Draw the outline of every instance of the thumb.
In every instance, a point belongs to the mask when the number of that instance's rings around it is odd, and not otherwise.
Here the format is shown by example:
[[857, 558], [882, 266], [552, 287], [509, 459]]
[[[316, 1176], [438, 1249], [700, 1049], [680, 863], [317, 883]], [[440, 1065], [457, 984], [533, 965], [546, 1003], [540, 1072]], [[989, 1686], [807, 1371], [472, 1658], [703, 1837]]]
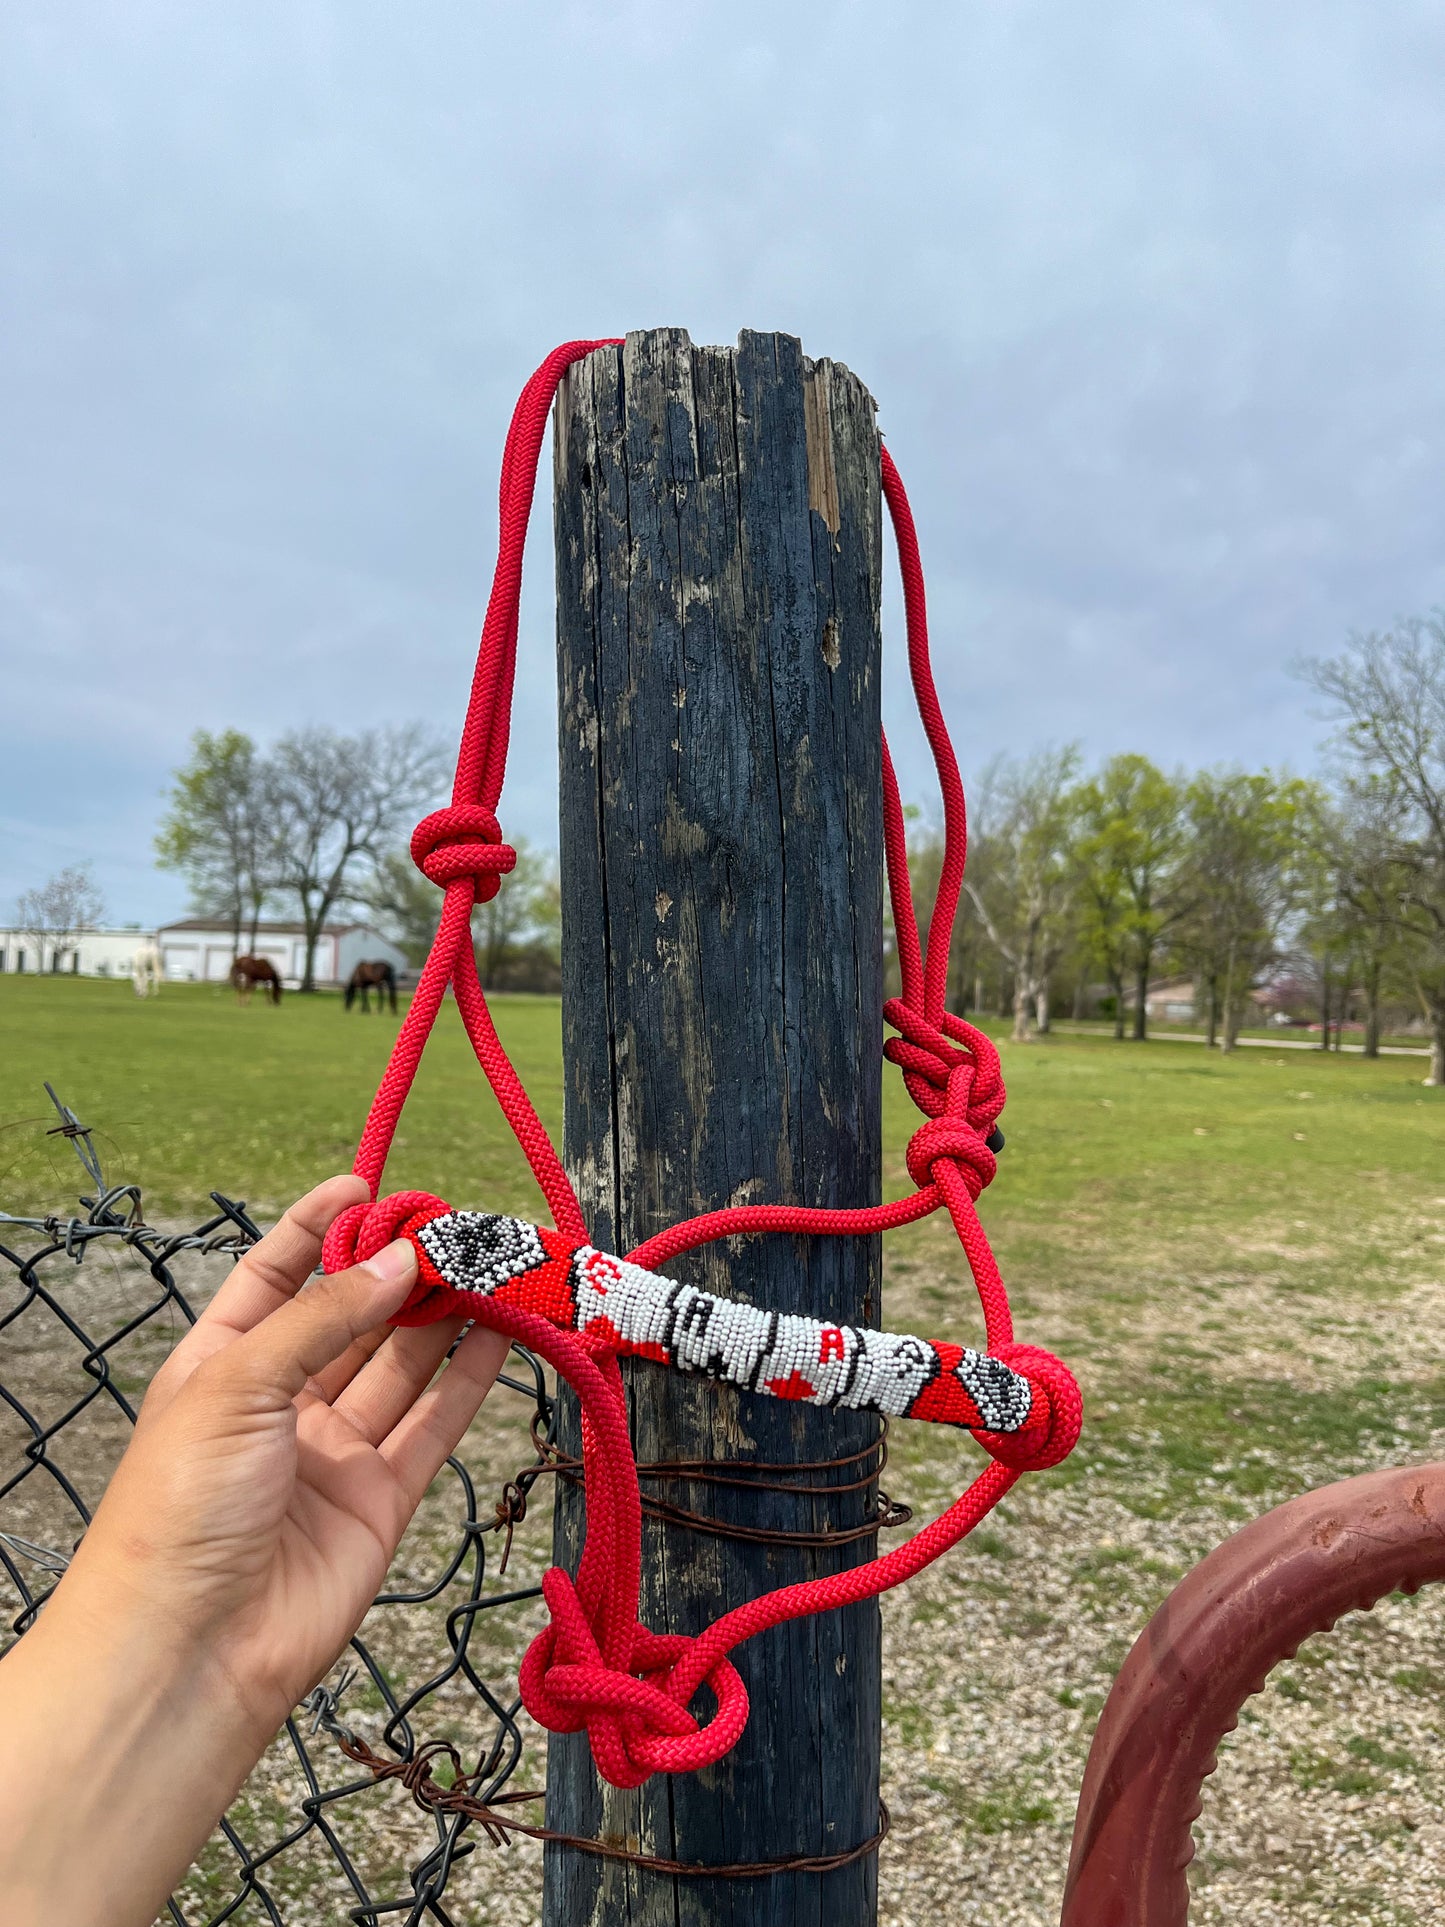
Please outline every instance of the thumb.
[[343, 1272], [310, 1280], [298, 1293], [216, 1357], [220, 1370], [244, 1382], [258, 1409], [278, 1409], [294, 1400], [310, 1380], [339, 1357], [357, 1339], [385, 1322], [401, 1308], [417, 1278], [417, 1253], [409, 1241], [398, 1238], [369, 1259]]

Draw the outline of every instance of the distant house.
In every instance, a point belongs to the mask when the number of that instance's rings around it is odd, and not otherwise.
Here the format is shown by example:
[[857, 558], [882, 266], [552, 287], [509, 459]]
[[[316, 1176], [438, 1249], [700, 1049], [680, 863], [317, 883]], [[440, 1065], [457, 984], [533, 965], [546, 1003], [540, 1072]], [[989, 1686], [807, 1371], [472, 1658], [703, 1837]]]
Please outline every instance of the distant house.
[[[225, 982], [229, 977], [235, 953], [230, 925], [214, 918], [191, 918], [163, 926], [156, 934], [166, 979], [176, 981]], [[397, 945], [365, 923], [324, 925], [317, 944], [314, 968], [317, 985], [344, 984], [361, 960], [386, 960], [399, 972], [407, 968], [406, 956]], [[300, 922], [264, 921], [258, 925], [254, 947], [243, 932], [241, 954], [255, 954], [271, 961], [285, 984], [296, 985], [302, 980], [305, 958], [305, 930]]]
[[1194, 981], [1186, 977], [1157, 981], [1150, 985], [1146, 993], [1145, 1006], [1148, 1018], [1153, 1021], [1192, 1021], [1196, 1015]]
[[1262, 983], [1250, 991], [1250, 999], [1265, 1016], [1275, 1023], [1305, 1022], [1310, 1015], [1317, 1015], [1319, 1007], [1319, 987], [1307, 976], [1286, 966], [1273, 969]]
[[43, 969], [48, 974], [68, 974], [130, 977], [135, 949], [154, 940], [155, 931], [136, 928], [99, 928], [83, 930], [58, 947], [48, 936], [42, 940], [32, 931], [13, 926], [0, 928], [0, 974], [33, 974]]

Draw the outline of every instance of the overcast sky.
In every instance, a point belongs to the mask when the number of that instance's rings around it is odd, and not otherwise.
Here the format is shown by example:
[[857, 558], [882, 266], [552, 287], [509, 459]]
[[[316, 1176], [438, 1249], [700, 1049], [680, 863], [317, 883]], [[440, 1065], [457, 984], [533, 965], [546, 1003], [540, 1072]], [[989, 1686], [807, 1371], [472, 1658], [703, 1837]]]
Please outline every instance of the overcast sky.
[[[523, 378], [557, 340], [669, 323], [726, 343], [744, 326], [787, 329], [865, 378], [913, 496], [931, 588], [941, 688], [968, 770], [993, 753], [1079, 738], [1091, 758], [1135, 747], [1166, 763], [1314, 764], [1320, 727], [1288, 661], [1445, 598], [1441, 465], [1445, 404], [1445, 12], [1435, 0], [878, 4], [515, 5], [288, 0], [234, 7], [44, 0], [0, 24], [0, 906], [65, 862], [92, 859], [113, 918], [151, 920], [183, 910], [184, 890], [149, 861], [162, 790], [194, 727], [237, 724], [263, 738], [312, 720], [353, 728], [401, 714], [457, 729], [492, 561], [496, 471], [506, 416]], [[549, 516], [533, 543], [507, 830], [555, 837]], [[898, 740], [908, 731], [895, 620], [886, 711]]]

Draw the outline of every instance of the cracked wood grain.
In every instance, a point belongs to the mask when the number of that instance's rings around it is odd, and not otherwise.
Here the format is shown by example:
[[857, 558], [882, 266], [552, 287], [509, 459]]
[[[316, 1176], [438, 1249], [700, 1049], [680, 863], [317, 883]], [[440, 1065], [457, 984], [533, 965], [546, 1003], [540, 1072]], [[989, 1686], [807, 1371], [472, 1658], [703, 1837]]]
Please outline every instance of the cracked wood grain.
[[[741, 1198], [856, 1205], [880, 1198], [882, 887], [879, 727], [881, 516], [875, 404], [845, 367], [808, 360], [793, 337], [745, 332], [735, 349], [694, 347], [683, 330], [654, 330], [578, 364], [559, 398], [555, 428], [566, 1156], [597, 1244], [622, 1251], [676, 1219]], [[735, 1861], [837, 1851], [873, 1834], [877, 1819], [880, 1627], [872, 1603], [767, 1633], [736, 1654], [754, 1709], [742, 1743], [711, 1771], [622, 1793], [600, 1787], [582, 1735], [551, 1741], [548, 1822], [686, 1860]], [[874, 1860], [821, 1876], [687, 1882], [549, 1847], [543, 1917], [553, 1927], [598, 1923], [799, 1927], [876, 1917]], [[638, 1457], [821, 1460], [863, 1447], [874, 1421], [752, 1397], [646, 1366], [629, 1368]], [[656, 1629], [692, 1632], [746, 1597], [854, 1562], [871, 1548], [777, 1551], [646, 1524], [642, 1617]], [[780, 1309], [876, 1324], [880, 1305], [878, 1241], [762, 1239], [681, 1257], [675, 1274]], [[872, 1492], [819, 1499], [675, 1485], [667, 1496], [720, 1517], [775, 1528], [847, 1527], [863, 1519]], [[571, 1567], [580, 1549], [580, 1505], [559, 1492], [555, 1552]]]

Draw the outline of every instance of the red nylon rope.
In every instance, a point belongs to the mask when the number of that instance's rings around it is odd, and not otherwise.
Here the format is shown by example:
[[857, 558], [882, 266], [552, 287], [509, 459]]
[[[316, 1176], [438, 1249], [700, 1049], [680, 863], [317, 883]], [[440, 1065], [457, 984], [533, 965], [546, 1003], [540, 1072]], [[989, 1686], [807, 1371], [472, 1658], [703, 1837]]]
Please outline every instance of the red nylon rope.
[[[705, 1242], [743, 1234], [872, 1235], [946, 1208], [978, 1288], [989, 1350], [1044, 1390], [1051, 1418], [1040, 1442], [983, 1435], [993, 1461], [945, 1513], [896, 1550], [844, 1572], [779, 1589], [727, 1612], [696, 1638], [656, 1635], [638, 1623], [642, 1507], [617, 1356], [517, 1305], [467, 1294], [466, 1313], [531, 1347], [574, 1386], [582, 1406], [587, 1532], [576, 1576], [552, 1568], [542, 1586], [552, 1621], [529, 1647], [518, 1676], [524, 1704], [551, 1731], [587, 1730], [599, 1772], [616, 1786], [638, 1785], [654, 1771], [692, 1771], [718, 1760], [742, 1734], [748, 1695], [728, 1655], [737, 1644], [776, 1624], [874, 1596], [913, 1575], [961, 1540], [1027, 1470], [1058, 1463], [1077, 1441], [1083, 1408], [1073, 1375], [1049, 1353], [1015, 1342], [1006, 1290], [975, 1208], [997, 1165], [988, 1141], [1006, 1099], [998, 1053], [985, 1034], [944, 1008], [948, 955], [966, 861], [964, 790], [931, 673], [923, 573], [910, 507], [895, 465], [882, 450], [882, 486], [896, 538], [904, 589], [910, 676], [943, 796], [945, 848], [936, 902], [922, 943], [908, 874], [905, 819], [886, 739], [883, 746], [884, 846], [902, 989], [883, 1009], [897, 1035], [884, 1046], [925, 1118], [906, 1149], [915, 1194], [890, 1204], [849, 1210], [760, 1204], [713, 1211], [675, 1225], [626, 1254], [649, 1270]], [[475, 964], [470, 913], [495, 894], [516, 853], [503, 843], [495, 812], [504, 779], [517, 646], [523, 556], [540, 452], [555, 391], [569, 366], [612, 341], [565, 343], [527, 381], [512, 417], [501, 466], [499, 551], [460, 748], [451, 805], [425, 818], [412, 839], [413, 860], [445, 892], [439, 928], [360, 1140], [354, 1167], [376, 1200], [393, 1136], [448, 983], [478, 1060], [546, 1198], [558, 1230], [579, 1243], [588, 1237], [583, 1215], [560, 1160], [496, 1034]], [[400, 1193], [344, 1213], [326, 1239], [325, 1268], [334, 1272], [379, 1250], [413, 1214], [442, 1204], [424, 1193]], [[701, 1728], [687, 1706], [704, 1682], [718, 1705]], [[415, 1295], [417, 1319], [458, 1308], [443, 1294]]]

